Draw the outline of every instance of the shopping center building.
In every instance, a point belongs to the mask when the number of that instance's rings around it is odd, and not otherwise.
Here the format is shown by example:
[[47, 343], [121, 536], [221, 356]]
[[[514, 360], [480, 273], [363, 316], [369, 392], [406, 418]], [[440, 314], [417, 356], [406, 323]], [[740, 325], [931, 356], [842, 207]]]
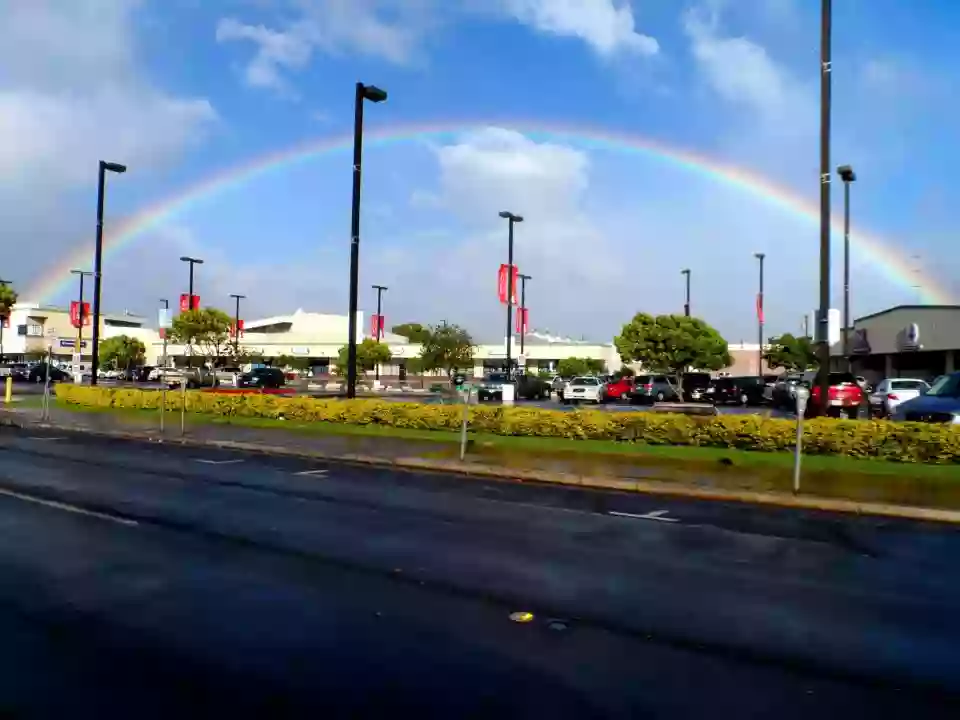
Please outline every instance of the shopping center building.
[[[901, 305], [856, 319], [848, 331], [852, 371], [872, 382], [891, 377], [906, 377], [922, 379], [932, 379], [943, 374], [954, 372], [960, 359], [960, 305]], [[833, 365], [836, 370], [845, 362], [842, 344], [833, 347]]]

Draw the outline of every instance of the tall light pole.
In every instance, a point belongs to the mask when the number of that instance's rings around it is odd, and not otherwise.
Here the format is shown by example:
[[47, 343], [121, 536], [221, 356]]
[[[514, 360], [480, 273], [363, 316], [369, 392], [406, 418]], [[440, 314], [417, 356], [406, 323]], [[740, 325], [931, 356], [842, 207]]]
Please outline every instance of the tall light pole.
[[763, 372], [762, 367], [764, 336], [764, 267], [765, 253], [755, 253], [754, 255], [759, 261], [759, 292], [757, 298], [758, 340], [759, 340], [758, 351], [758, 376], [762, 380]]
[[850, 184], [856, 181], [856, 175], [852, 167], [848, 165], [843, 165], [836, 169], [844, 184], [844, 279], [843, 283], [844, 293], [843, 322], [843, 352], [848, 364], [848, 369], [851, 364], [849, 342], [850, 316]]
[[242, 299], [246, 299], [246, 296], [241, 294], [230, 294], [230, 297], [235, 300], [234, 333], [235, 338], [234, 343], [235, 359], [239, 358], [240, 309], [240, 302]]
[[525, 300], [525, 289], [526, 281], [532, 279], [531, 275], [519, 274], [518, 278], [521, 282], [521, 295], [520, 302], [521, 314], [520, 337], [520, 352], [523, 356], [525, 349], [525, 339], [527, 315]]
[[105, 176], [107, 172], [121, 174], [127, 171], [126, 166], [118, 163], [107, 162], [100, 160], [98, 169], [97, 225], [96, 229], [94, 275], [93, 320], [92, 339], [91, 376], [91, 384], [96, 386], [98, 379], [99, 357], [99, 335], [102, 271], [103, 227], [105, 192]]
[[[377, 314], [375, 336], [376, 341], [379, 343], [381, 338], [382, 293], [388, 289], [386, 286], [374, 285], [371, 287], [377, 291]], [[379, 381], [380, 371], [380, 365], [378, 361], [375, 367], [375, 379]]]
[[[7, 320], [8, 315], [0, 315], [0, 362], [3, 362], [4, 358], [3, 349], [3, 336], [4, 326]], [[11, 285], [12, 281], [0, 279], [0, 287]]]
[[78, 312], [77, 344], [76, 349], [77, 355], [82, 355], [82, 341], [84, 317], [84, 278], [88, 276], [92, 276], [93, 272], [75, 269], [71, 269], [71, 274], [78, 275], [79, 279]]
[[[194, 284], [194, 266], [198, 264], [203, 264], [204, 260], [187, 256], [181, 256], [180, 260], [189, 264], [188, 288], [188, 310], [193, 310]], [[192, 369], [193, 346], [192, 348], [192, 337], [187, 338], [188, 344], [189, 365]]]
[[685, 298], [684, 313], [686, 317], [689, 317], [691, 313], [691, 271], [689, 268], [681, 270], [681, 274], [686, 276], [685, 279]]
[[830, 359], [829, 333], [830, 285], [831, 264], [830, 259], [830, 183], [831, 71], [832, 0], [821, 0], [821, 97], [820, 130], [820, 287], [817, 332], [819, 368], [817, 382], [819, 389], [820, 407], [816, 408], [817, 414], [826, 414], [829, 385]]
[[377, 104], [387, 99], [387, 93], [380, 88], [357, 82], [355, 94], [355, 108], [351, 229], [350, 274], [349, 298], [348, 341], [347, 397], [353, 399], [356, 395], [357, 370], [356, 372], [357, 348], [356, 338], [357, 332], [356, 320], [358, 301], [359, 265], [360, 218], [362, 163], [363, 117], [364, 101], [368, 100]]
[[513, 331], [512, 324], [513, 275], [514, 223], [523, 222], [523, 217], [508, 211], [501, 211], [498, 215], [508, 221], [508, 252], [507, 285], [506, 353], [506, 370], [508, 379], [512, 377], [511, 344]]

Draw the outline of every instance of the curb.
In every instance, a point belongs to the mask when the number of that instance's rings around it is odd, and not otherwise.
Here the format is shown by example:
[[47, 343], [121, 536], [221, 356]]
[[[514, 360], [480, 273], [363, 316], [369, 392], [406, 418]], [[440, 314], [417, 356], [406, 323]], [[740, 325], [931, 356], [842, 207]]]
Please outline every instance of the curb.
[[[51, 423], [30, 423], [31, 427], [145, 442], [177, 444], [189, 447], [211, 447], [267, 455], [302, 458], [412, 471], [432, 472], [512, 482], [530, 482], [547, 485], [559, 485], [697, 500], [728, 502], [759, 506], [922, 521], [960, 525], [960, 511], [921, 507], [893, 505], [809, 496], [797, 496], [778, 493], [709, 489], [684, 486], [667, 482], [599, 476], [581, 476], [575, 474], [511, 468], [500, 466], [409, 457], [389, 458], [357, 454], [332, 454], [243, 441], [194, 439], [189, 437], [165, 438], [138, 432], [93, 429], [80, 426]], [[27, 424], [0, 417], [0, 425], [25, 429]]]

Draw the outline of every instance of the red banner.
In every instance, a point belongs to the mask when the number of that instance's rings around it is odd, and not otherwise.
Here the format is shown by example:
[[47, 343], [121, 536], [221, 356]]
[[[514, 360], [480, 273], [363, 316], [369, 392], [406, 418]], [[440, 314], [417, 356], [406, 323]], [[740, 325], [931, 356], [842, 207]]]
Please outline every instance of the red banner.
[[[498, 273], [498, 296], [501, 303], [506, 304], [508, 291], [508, 264], [501, 264]], [[518, 302], [517, 298], [518, 292], [518, 277], [519, 273], [518, 268], [515, 264], [512, 268], [512, 297], [511, 301], [515, 306]]]
[[524, 335], [529, 332], [529, 310], [526, 308], [518, 308], [516, 312], [516, 332], [519, 334]]
[[235, 337], [237, 334], [237, 329], [239, 326], [239, 336], [242, 337], [244, 333], [244, 320], [240, 319], [237, 324], [237, 322], [232, 320], [230, 327], [230, 337]]
[[[75, 328], [81, 327], [81, 309], [79, 301], [72, 301], [70, 305], [70, 323]], [[82, 326], [89, 326], [91, 322], [90, 307], [90, 303], [84, 301], [82, 309]]]
[[185, 312], [189, 309], [198, 310], [200, 307], [200, 298], [197, 294], [192, 296], [192, 304], [189, 300], [190, 296], [186, 293], [180, 294], [180, 311]]
[[160, 339], [165, 339], [166, 337], [166, 329], [164, 328], [159, 328], [159, 335]]
[[756, 299], [756, 310], [758, 321], [763, 324], [764, 320], [763, 295], [758, 292]]
[[0, 318], [0, 322], [2, 322], [2, 327], [6, 329], [10, 328], [10, 320], [9, 316], [2, 316], [2, 318]]
[[385, 317], [381, 315], [373, 314], [370, 320], [370, 335], [374, 338], [383, 337], [385, 322]]

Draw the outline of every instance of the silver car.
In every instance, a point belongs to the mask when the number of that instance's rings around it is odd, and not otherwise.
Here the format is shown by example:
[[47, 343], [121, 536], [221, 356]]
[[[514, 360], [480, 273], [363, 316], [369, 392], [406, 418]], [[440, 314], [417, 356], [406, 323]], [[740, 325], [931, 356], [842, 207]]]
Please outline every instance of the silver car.
[[925, 393], [930, 389], [930, 385], [922, 379], [900, 378], [890, 378], [882, 381], [877, 385], [874, 391], [869, 397], [870, 409], [873, 414], [879, 416], [891, 416], [898, 406], [905, 401], [911, 400]]
[[960, 371], [940, 377], [927, 392], [913, 399], [898, 404], [892, 415], [893, 421], [930, 422], [960, 424]]

